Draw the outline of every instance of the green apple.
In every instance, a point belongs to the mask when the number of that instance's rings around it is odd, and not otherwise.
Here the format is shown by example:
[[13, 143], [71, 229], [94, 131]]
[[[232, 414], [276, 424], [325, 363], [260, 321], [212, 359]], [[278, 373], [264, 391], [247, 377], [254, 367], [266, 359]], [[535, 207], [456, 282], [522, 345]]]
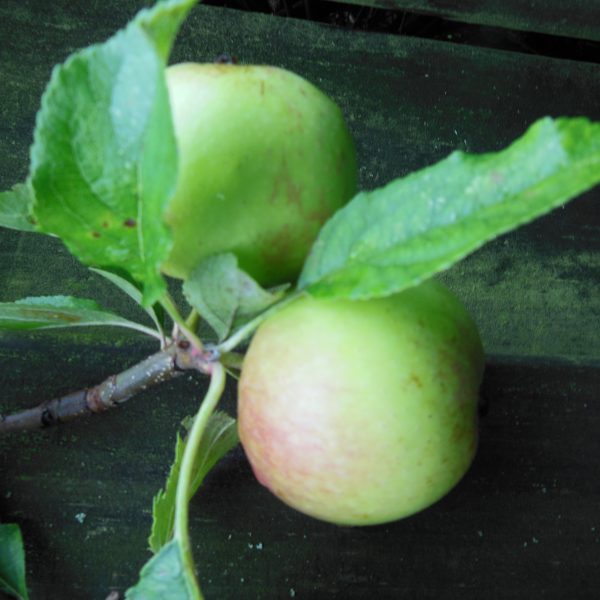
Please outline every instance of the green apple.
[[162, 271], [168, 275], [185, 279], [197, 263], [208, 255], [223, 252], [235, 252], [241, 268], [265, 286], [295, 280], [321, 225], [355, 194], [357, 177], [355, 148], [339, 107], [308, 81], [286, 70], [267, 66], [245, 66], [230, 64], [198, 64], [184, 63], [168, 67], [166, 77], [179, 156], [179, 173], [175, 194], [168, 206], [165, 218], [172, 231], [174, 244]]
[[303, 297], [266, 320], [256, 332], [243, 363], [238, 400], [239, 431], [241, 442], [258, 480], [289, 505], [309, 515], [337, 524], [364, 525], [383, 523], [411, 515], [437, 501], [458, 482], [470, 466], [477, 446], [477, 415], [478, 393], [484, 366], [482, 345], [475, 325], [461, 302], [440, 283], [430, 280], [394, 296], [364, 301], [328, 300]]

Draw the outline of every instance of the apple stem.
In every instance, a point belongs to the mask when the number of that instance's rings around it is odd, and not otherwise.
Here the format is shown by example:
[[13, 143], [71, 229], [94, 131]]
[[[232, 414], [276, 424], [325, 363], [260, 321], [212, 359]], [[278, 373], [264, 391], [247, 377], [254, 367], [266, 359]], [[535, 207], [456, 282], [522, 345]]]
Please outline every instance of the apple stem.
[[230, 370], [241, 371], [243, 362], [243, 354], [235, 352], [225, 352], [220, 355], [220, 361], [226, 369]]
[[197, 413], [188, 437], [182, 460], [181, 468], [176, 490], [174, 536], [180, 546], [184, 566], [190, 579], [195, 585], [195, 600], [204, 600], [196, 577], [190, 538], [188, 529], [189, 523], [189, 503], [190, 493], [194, 472], [194, 467], [202, 438], [211, 415], [214, 411], [223, 393], [225, 382], [225, 371], [222, 365], [216, 361], [213, 366], [208, 390]]

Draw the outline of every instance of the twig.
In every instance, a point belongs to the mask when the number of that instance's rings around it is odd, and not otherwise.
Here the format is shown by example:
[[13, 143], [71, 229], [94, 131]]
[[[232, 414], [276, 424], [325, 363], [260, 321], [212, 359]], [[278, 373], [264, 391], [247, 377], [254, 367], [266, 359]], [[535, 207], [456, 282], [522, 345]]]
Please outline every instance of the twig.
[[42, 428], [79, 417], [103, 412], [120, 405], [135, 395], [151, 386], [171, 379], [188, 370], [196, 370], [206, 374], [210, 372], [210, 363], [216, 359], [214, 353], [202, 353], [185, 340], [176, 340], [162, 350], [120, 373], [109, 377], [101, 383], [91, 388], [77, 391], [42, 403], [38, 406], [9, 415], [0, 415], [0, 434]]

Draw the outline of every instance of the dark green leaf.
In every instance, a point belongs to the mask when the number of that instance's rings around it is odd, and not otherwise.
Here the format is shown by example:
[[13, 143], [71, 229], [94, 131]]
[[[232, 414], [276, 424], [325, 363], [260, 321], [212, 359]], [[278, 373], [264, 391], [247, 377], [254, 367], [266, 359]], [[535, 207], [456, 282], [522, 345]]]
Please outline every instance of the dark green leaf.
[[10, 191], [0, 192], [0, 226], [25, 231], [35, 231], [35, 227], [31, 215], [31, 208], [33, 204], [33, 193], [29, 184], [16, 184]]
[[167, 289], [158, 269], [170, 250], [170, 236], [162, 220], [163, 210], [174, 190], [177, 172], [176, 147], [164, 74], [166, 56], [181, 21], [194, 2], [187, 0], [171, 0], [144, 11], [126, 28], [103, 44], [93, 46], [73, 55], [62, 65], [56, 68], [42, 99], [42, 107], [38, 115], [31, 154], [31, 179], [35, 195], [34, 214], [40, 230], [60, 236], [71, 252], [85, 264], [125, 270], [143, 285], [143, 304], [150, 307]]
[[126, 593], [126, 600], [195, 600], [197, 596], [194, 584], [190, 581], [188, 571], [184, 566], [181, 548], [177, 540], [173, 540], [162, 548], [159, 553], [154, 556], [145, 564], [140, 573], [140, 579], [135, 587], [128, 589]]
[[139, 330], [147, 333], [149, 328], [121, 317], [104, 309], [92, 300], [76, 298], [68, 296], [42, 296], [25, 298], [12, 303], [0, 303], [0, 329], [9, 330], [23, 330], [57, 328], [100, 325], [109, 326], [119, 326]]
[[209, 324], [217, 334], [219, 340], [224, 339], [230, 330], [238, 307], [239, 296], [237, 258], [232, 254], [220, 254], [203, 260], [192, 272], [183, 285], [183, 292], [188, 302]]
[[[207, 474], [222, 457], [239, 443], [235, 419], [223, 412], [215, 412], [211, 417], [203, 436], [195, 465], [190, 494], [190, 499], [196, 492]], [[177, 483], [186, 442], [178, 434], [176, 443], [175, 456], [164, 490], [160, 491], [153, 500], [153, 521], [151, 534], [148, 541], [151, 550], [156, 553], [172, 538], [173, 533], [175, 510], [175, 502]]]
[[546, 118], [537, 122], [519, 139], [503, 151], [477, 156], [456, 152], [437, 164], [394, 181], [379, 190], [361, 193], [331, 218], [322, 230], [307, 260], [299, 281], [299, 287], [317, 296], [360, 299], [393, 294], [413, 285], [450, 266], [492, 239], [551, 210], [600, 182], [600, 125], [581, 118], [554, 119]]
[[164, 490], [161, 489], [154, 497], [152, 510], [153, 518], [151, 533], [148, 539], [149, 548], [153, 553], [157, 553], [172, 538], [174, 522], [175, 512], [176, 491], [185, 444], [181, 436], [177, 434], [175, 453], [175, 457], [170, 469], [165, 486]]
[[14, 524], [0, 524], [0, 591], [15, 597], [27, 600], [28, 596], [25, 577], [25, 556], [22, 536], [18, 525]]
[[231, 330], [235, 319], [247, 317], [261, 312], [280, 299], [285, 288], [279, 288], [273, 292], [265, 290], [247, 274], [238, 268], [237, 258], [230, 252], [210, 257], [202, 261], [192, 272], [189, 278], [184, 282], [183, 291], [188, 301], [210, 325], [218, 335], [219, 340], [223, 340]]

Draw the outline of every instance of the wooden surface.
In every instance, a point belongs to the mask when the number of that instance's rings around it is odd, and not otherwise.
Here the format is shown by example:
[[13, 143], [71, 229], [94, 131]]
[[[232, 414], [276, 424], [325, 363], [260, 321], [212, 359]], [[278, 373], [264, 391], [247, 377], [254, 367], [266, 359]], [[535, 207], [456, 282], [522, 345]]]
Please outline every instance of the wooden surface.
[[[193, 504], [192, 535], [207, 599], [354, 598], [598, 598], [600, 574], [600, 188], [531, 225], [495, 241], [443, 275], [445, 280], [463, 298], [478, 322], [489, 357], [483, 389], [491, 407], [482, 422], [480, 448], [473, 467], [457, 488], [437, 505], [410, 519], [384, 526], [361, 529], [341, 528], [314, 521], [283, 506], [255, 482], [241, 450], [233, 451], [211, 476]], [[600, 66], [400, 37], [335, 30], [324, 25], [199, 6], [184, 26], [172, 59], [206, 61], [223, 52], [235, 53], [242, 62], [272, 63], [292, 69], [315, 83], [340, 103], [358, 144], [362, 188], [372, 188], [444, 156], [456, 147], [479, 152], [502, 148], [541, 115], [583, 115], [600, 120]], [[112, 414], [40, 433], [0, 439], [0, 520], [20, 522], [26, 539], [29, 581], [33, 598], [103, 599], [111, 590], [129, 587], [149, 555], [146, 549], [152, 496], [163, 483], [172, 455], [175, 431], [181, 418], [195, 409], [206, 382], [187, 377], [150, 390]], [[142, 6], [133, 0], [83, 3], [4, 0], [0, 5], [0, 76], [3, 86], [0, 104], [0, 190], [26, 176], [28, 147], [40, 96], [53, 65], [75, 49], [107, 38]], [[146, 356], [155, 346], [123, 332], [89, 332], [0, 336], [0, 411], [15, 409], [94, 383]], [[0, 230], [0, 301], [32, 294], [67, 293], [92, 298], [134, 317], [135, 310], [105, 283], [76, 263], [55, 239]], [[235, 387], [230, 384], [223, 406], [235, 412]]]
[[538, 0], [531, 1], [517, 0], [458, 0], [454, 1], [442, 0], [343, 0], [347, 3], [389, 10], [400, 10], [456, 20], [471, 24], [505, 28], [515, 30], [590, 40], [600, 41], [600, 2], [596, 0]]

